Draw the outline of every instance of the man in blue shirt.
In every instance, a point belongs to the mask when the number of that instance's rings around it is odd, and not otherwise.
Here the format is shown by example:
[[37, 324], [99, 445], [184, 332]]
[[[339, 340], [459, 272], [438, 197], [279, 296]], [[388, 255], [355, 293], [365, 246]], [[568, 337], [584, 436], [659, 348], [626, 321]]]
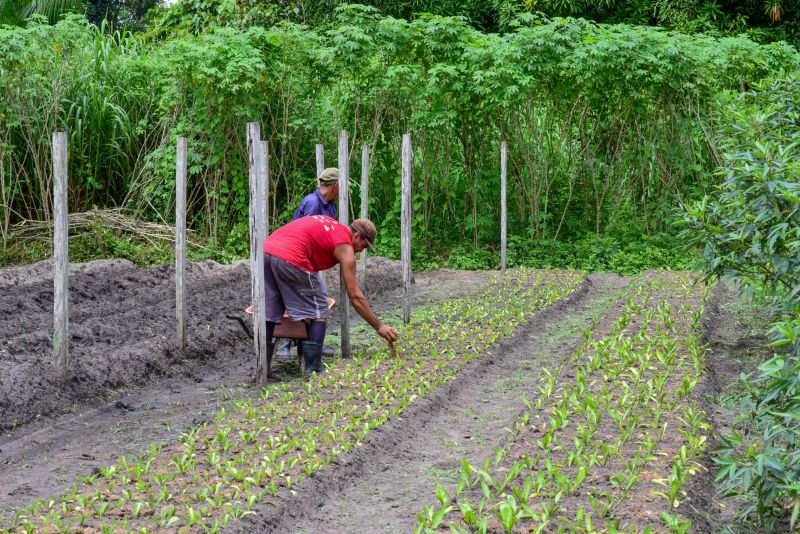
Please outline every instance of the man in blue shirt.
[[[306, 216], [322, 215], [337, 219], [337, 203], [339, 192], [338, 180], [339, 176], [338, 168], [327, 168], [318, 176], [319, 188], [312, 193], [304, 197], [293, 215], [293, 221]], [[291, 357], [290, 341], [286, 339], [280, 339], [276, 347], [276, 356], [281, 357]], [[320, 273], [316, 274], [326, 296], [328, 292]], [[333, 356], [333, 351], [326, 347], [323, 354], [327, 356]]]
[[302, 217], [314, 215], [322, 215], [337, 219], [337, 207], [336, 202], [339, 196], [338, 175], [338, 169], [334, 168], [325, 168], [318, 178], [319, 186], [317, 190], [303, 198], [301, 202], [294, 213], [293, 220], [296, 220]]

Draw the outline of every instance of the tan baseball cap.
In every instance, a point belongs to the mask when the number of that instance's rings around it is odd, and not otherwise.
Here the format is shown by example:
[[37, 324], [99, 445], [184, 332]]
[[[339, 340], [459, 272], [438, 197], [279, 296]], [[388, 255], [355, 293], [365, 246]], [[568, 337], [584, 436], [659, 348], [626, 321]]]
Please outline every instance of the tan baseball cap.
[[351, 223], [350, 227], [355, 231], [359, 232], [364, 239], [368, 247], [372, 252], [376, 252], [376, 249], [374, 245], [377, 233], [375, 225], [369, 219], [356, 219]]
[[331, 185], [339, 182], [339, 173], [337, 168], [325, 168], [321, 173], [318, 178], [320, 185]]

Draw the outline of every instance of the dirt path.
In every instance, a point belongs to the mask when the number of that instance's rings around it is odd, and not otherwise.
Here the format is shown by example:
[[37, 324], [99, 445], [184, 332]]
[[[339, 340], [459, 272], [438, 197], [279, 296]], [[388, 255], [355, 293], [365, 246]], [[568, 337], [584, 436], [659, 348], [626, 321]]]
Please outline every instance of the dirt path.
[[737, 400], [743, 388], [736, 381], [742, 373], [750, 373], [773, 353], [767, 346], [769, 339], [766, 334], [770, 320], [765, 309], [757, 310], [744, 303], [739, 291], [732, 285], [720, 281], [713, 291], [713, 296], [708, 302], [703, 323], [705, 332], [703, 341], [708, 344], [710, 350], [706, 362], [707, 369], [695, 393], [696, 402], [705, 408], [712, 431], [709, 436], [709, 444], [702, 462], [705, 471], [691, 480], [687, 488], [691, 503], [693, 532], [744, 532], [753, 533], [766, 532], [753, 525], [743, 525], [735, 518], [741, 503], [735, 499], [724, 499], [716, 494], [716, 485], [714, 481], [718, 468], [713, 459], [714, 455], [713, 449], [720, 443], [717, 435], [729, 433], [736, 428], [743, 429], [742, 424], [735, 421], [738, 411]]
[[[39, 416], [27, 425], [7, 429], [0, 437], [0, 509], [11, 510], [71, 488], [77, 476], [88, 476], [93, 470], [113, 464], [121, 456], [140, 453], [155, 443], [172, 442], [184, 431], [204, 421], [227, 401], [255, 395], [252, 344], [232, 321], [217, 318], [221, 313], [216, 307], [213, 327], [222, 329], [224, 335], [206, 337], [205, 355], [184, 361], [172, 359], [159, 363], [158, 370], [141, 377], [125, 389], [108, 392], [101, 390], [66, 406], [62, 401], [50, 405], [57, 409], [67, 409], [71, 412], [60, 416]], [[442, 271], [417, 274], [413, 291], [415, 307], [473, 292], [488, 280], [489, 272]], [[142, 301], [158, 298], [144, 288], [151, 287], [153, 292], [166, 292], [171, 281], [169, 269], [138, 269], [127, 262], [105, 262], [78, 267], [73, 280], [78, 288], [90, 285], [92, 279], [115, 277], [152, 280], [152, 286], [143, 285], [139, 292]], [[228, 267], [212, 265], [204, 268], [195, 264], [195, 281], [209, 293], [203, 300], [249, 293], [249, 278], [243, 265]], [[396, 284], [377, 279], [370, 294], [372, 305], [385, 318], [398, 316], [401, 291]], [[37, 304], [36, 312], [28, 315], [44, 324], [47, 304]], [[49, 280], [35, 276], [31, 284], [44, 293]], [[289, 376], [296, 371], [296, 365], [290, 362], [277, 365]], [[155, 303], [169, 312], [168, 293]], [[0, 275], [0, 295], [9, 295], [12, 284], [4, 285]], [[331, 320], [334, 341], [339, 318], [336, 313]], [[225, 305], [235, 309], [247, 300], [238, 296], [236, 302]], [[6, 343], [22, 343], [22, 332]], [[10, 332], [9, 322], [0, 317], [0, 324]], [[150, 344], [151, 349], [167, 342], [156, 340]], [[25, 293], [17, 285], [16, 299]], [[105, 303], [98, 307], [112, 313]], [[134, 298], [135, 291], [122, 299]], [[75, 319], [76, 329], [80, 331], [80, 323]], [[133, 328], [143, 323], [132, 321]], [[143, 380], [149, 381], [144, 385], [136, 385]], [[361, 318], [353, 323], [357, 329]], [[82, 348], [80, 354], [89, 352]]]
[[613, 275], [592, 275], [567, 299], [538, 314], [516, 330], [516, 335], [497, 344], [493, 352], [469, 364], [459, 375], [410, 407], [403, 416], [374, 431], [356, 452], [302, 482], [296, 496], [260, 506], [254, 518], [238, 527], [241, 532], [265, 531], [322, 533], [327, 532], [411, 532], [417, 523], [416, 515], [426, 505], [435, 502], [434, 481], [447, 481], [452, 486], [457, 480], [458, 458], [465, 457], [478, 464], [507, 438], [507, 430], [525, 407], [520, 395], [534, 396], [533, 386], [542, 366], [551, 367], [576, 349], [581, 339], [582, 329], [612, 301], [627, 284], [626, 279]]

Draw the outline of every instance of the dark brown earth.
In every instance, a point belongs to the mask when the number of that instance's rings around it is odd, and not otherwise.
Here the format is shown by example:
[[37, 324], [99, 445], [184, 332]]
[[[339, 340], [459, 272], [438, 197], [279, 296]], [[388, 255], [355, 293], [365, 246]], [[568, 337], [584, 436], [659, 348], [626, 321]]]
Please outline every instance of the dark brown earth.
[[[189, 265], [189, 352], [184, 360], [174, 348], [174, 270], [170, 267], [141, 269], [122, 259], [71, 266], [70, 286], [71, 369], [66, 379], [61, 378], [50, 360], [49, 345], [52, 332], [52, 280], [44, 264], [0, 270], [0, 297], [4, 301], [0, 315], [0, 421], [6, 421], [0, 442], [0, 510], [17, 508], [71, 487], [76, 477], [89, 475], [93, 470], [114, 463], [120, 456], [139, 453], [154, 443], [173, 441], [182, 432], [203, 421], [226, 401], [255, 394], [253, 345], [235, 322], [225, 318], [225, 314], [243, 310], [249, 303], [250, 282], [247, 268], [243, 261], [227, 267], [211, 262]], [[488, 273], [442, 270], [416, 275], [413, 300], [415, 307], [472, 292], [487, 281]], [[399, 270], [392, 260], [371, 257], [366, 289], [374, 308], [385, 320], [396, 323], [401, 302]], [[297, 374], [297, 365], [289, 361], [275, 365], [289, 377]], [[359, 321], [354, 321], [355, 341], [371, 338]], [[332, 341], [337, 340], [338, 314], [336, 307], [331, 318]]]

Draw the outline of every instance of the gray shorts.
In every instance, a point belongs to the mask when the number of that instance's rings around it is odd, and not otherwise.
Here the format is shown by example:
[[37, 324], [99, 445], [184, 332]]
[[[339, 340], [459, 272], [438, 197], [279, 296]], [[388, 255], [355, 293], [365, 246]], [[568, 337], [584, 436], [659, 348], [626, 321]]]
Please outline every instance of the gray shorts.
[[279, 258], [265, 253], [264, 258], [265, 306], [266, 321], [280, 324], [285, 310], [291, 320], [323, 319], [328, 317], [327, 292], [321, 282], [319, 274], [307, 272]]

